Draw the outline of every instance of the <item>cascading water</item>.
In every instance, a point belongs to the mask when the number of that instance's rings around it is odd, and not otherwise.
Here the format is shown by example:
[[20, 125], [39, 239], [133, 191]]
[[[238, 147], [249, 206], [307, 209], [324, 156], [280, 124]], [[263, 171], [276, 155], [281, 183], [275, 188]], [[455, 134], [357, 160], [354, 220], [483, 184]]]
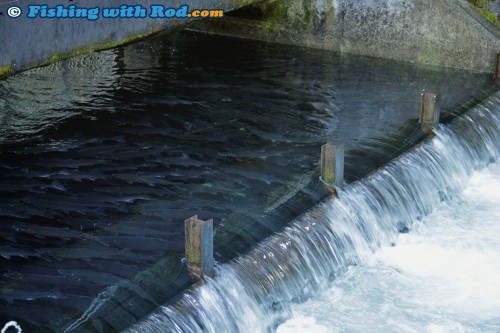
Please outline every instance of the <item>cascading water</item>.
[[276, 333], [346, 333], [350, 332], [397, 333], [498, 333], [500, 329], [500, 208], [500, 160], [485, 168], [475, 171], [470, 175], [467, 187], [453, 199], [439, 204], [432, 213], [414, 225], [412, 232], [399, 236], [396, 246], [384, 246], [372, 254], [369, 259], [356, 266], [349, 267], [346, 273], [335, 280], [330, 287], [305, 302], [291, 305], [292, 316], [276, 328]]
[[413, 223], [430, 214], [440, 202], [448, 200], [463, 190], [472, 171], [497, 160], [500, 152], [500, 92], [496, 94], [448, 126], [440, 126], [436, 131], [436, 136], [380, 169], [361, 181], [347, 186], [341, 191], [339, 199], [330, 198], [299, 218], [283, 231], [269, 238], [249, 253], [229, 264], [218, 267], [216, 279], [206, 281], [203, 285], [191, 288], [177, 303], [163, 306], [150, 316], [126, 332], [264, 332], [273, 330], [290, 315], [290, 304], [305, 301], [325, 289], [350, 266], [359, 264], [368, 256], [381, 247], [395, 244], [399, 233], [411, 231]]

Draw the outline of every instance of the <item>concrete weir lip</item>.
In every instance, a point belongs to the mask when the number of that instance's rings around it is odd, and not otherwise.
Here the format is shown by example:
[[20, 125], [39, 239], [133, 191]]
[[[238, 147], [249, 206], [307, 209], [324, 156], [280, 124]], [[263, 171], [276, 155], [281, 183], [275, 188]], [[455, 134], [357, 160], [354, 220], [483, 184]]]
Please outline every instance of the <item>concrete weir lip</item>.
[[[237, 280], [242, 284], [235, 288], [246, 288], [251, 298], [241, 298], [246, 301], [255, 299], [259, 302], [265, 303], [268, 307], [274, 308], [274, 305], [281, 310], [279, 303], [283, 301], [296, 299], [300, 303], [304, 302], [299, 297], [301, 291], [307, 290], [305, 299], [309, 299], [312, 289], [321, 287], [323, 283], [305, 277], [309, 271], [322, 272], [315, 276], [330, 276], [335, 279], [338, 274], [342, 274], [341, 270], [332, 272], [327, 270], [335, 267], [334, 263], [344, 267], [352, 265], [352, 263], [344, 264], [342, 260], [335, 258], [328, 266], [326, 257], [322, 251], [314, 252], [315, 246], [341, 242], [338, 238], [331, 238], [322, 243], [324, 230], [321, 225], [332, 221], [325, 218], [325, 211], [334, 211], [336, 207], [332, 204], [333, 200], [325, 199], [289, 223], [288, 227], [283, 231], [272, 235], [261, 242], [250, 251], [227, 264], [224, 270], [220, 267], [219, 272], [236, 272]], [[205, 322], [210, 324], [219, 323], [210, 316], [212, 307], [204, 307], [204, 300], [208, 299], [211, 306], [215, 301], [225, 305], [226, 297], [198, 297], [198, 292], [203, 287], [201, 283], [196, 286], [187, 290], [184, 297], [178, 299], [159, 308], [141, 321], [123, 332], [125, 333], [144, 332], [156, 332], [175, 321], [167, 321], [179, 314], [183, 316], [196, 316], [201, 314], [200, 321], [193, 326], [201, 329], [192, 331], [200, 332], [204, 327]], [[387, 168], [399, 171], [403, 171], [394, 165], [398, 162], [403, 165], [407, 165], [423, 150], [433, 145], [442, 146], [442, 142], [435, 144], [441, 139], [433, 135], [428, 135], [421, 141], [404, 153], [380, 168], [374, 171], [366, 178], [349, 184], [349, 191], [359, 187], [370, 188], [363, 183], [370, 178], [378, 179], [371, 186], [383, 185], [383, 177], [379, 175], [388, 173]], [[471, 138], [478, 138], [472, 132], [481, 133], [475, 129], [476, 125], [471, 119], [485, 117], [482, 109], [487, 105], [497, 108], [500, 91], [497, 91], [466, 112], [466, 116], [454, 119], [450, 125], [452, 127], [458, 127], [465, 133], [464, 137]], [[219, 284], [224, 288], [224, 273], [215, 277], [223, 277], [218, 281], [208, 279], [202, 282], [215, 291], [212, 295], [219, 295], [219, 289], [212, 287]], [[438, 176], [438, 172], [427, 165], [424, 169], [428, 169], [433, 180], [446, 179]], [[446, 160], [454, 160], [455, 155], [450, 154], [438, 162], [444, 165]], [[479, 140], [470, 139], [479, 146], [471, 145], [481, 151]], [[400, 233], [408, 233], [408, 227], [396, 231]], [[227, 315], [224, 311], [224, 320], [231, 320], [231, 314]], [[363, 196], [368, 194], [370, 190], [357, 192]], [[347, 191], [339, 195], [349, 198]], [[494, 139], [486, 135], [485, 142]], [[303, 259], [302, 267], [296, 263]], [[274, 301], [273, 297], [280, 297], [280, 301]], [[416, 205], [422, 205], [421, 201], [416, 200]], [[186, 326], [189, 327], [190, 321], [185, 320]], [[310, 250], [316, 255], [308, 256]], [[490, 146], [484, 151], [493, 151]], [[337, 214], [343, 216], [340, 208]], [[333, 228], [340, 227], [340, 223], [332, 227]], [[393, 203], [395, 207], [402, 208], [397, 204]], [[428, 191], [423, 191], [428, 194], [435, 189]], [[341, 228], [339, 234], [346, 231]], [[351, 201], [350, 205], [354, 202], [358, 203], [361, 201]], [[251, 281], [259, 281], [253, 285]], [[492, 129], [491, 133], [498, 133]], [[420, 179], [413, 184], [418, 184]], [[410, 166], [407, 170], [413, 170]], [[479, 110], [478, 114], [472, 115]], [[477, 161], [479, 167], [481, 162]], [[299, 254], [295, 257], [293, 253]], [[384, 214], [378, 211], [383, 216]]]
[[[67, 333], [93, 332], [104, 323], [116, 327], [121, 327], [120, 331], [133, 332], [152, 313], [157, 313], [159, 309], [149, 312], [144, 307], [136, 306], [137, 312], [142, 313], [143, 317], [129, 326], [124, 325], [132, 316], [128, 305], [139, 304], [136, 299], [137, 295], [144, 292], [143, 285], [169, 284], [170, 298], [158, 306], [177, 304], [184, 296], [189, 294], [206, 282], [201, 266], [206, 265], [206, 272], [211, 271], [206, 276], [214, 277], [213, 267], [214, 263], [213, 254], [213, 220], [203, 221], [194, 216], [185, 221], [185, 233], [186, 237], [185, 252], [186, 258], [182, 259], [178, 256], [166, 257], [148, 270], [138, 273], [133, 279], [124, 281], [117, 285], [111, 286], [99, 294], [85, 313], [71, 324], [57, 331]], [[430, 144], [435, 137], [431, 127], [437, 127], [438, 123], [426, 123], [426, 118], [439, 119], [439, 109], [435, 103], [434, 93], [423, 93], [424, 96], [430, 96], [432, 103], [423, 97], [421, 103], [420, 126], [415, 130], [412, 145], [409, 149], [380, 167], [372, 171], [366, 178], [382, 172], [385, 167], [422, 146]], [[256, 275], [262, 274], [255, 266], [253, 258], [262, 257], [262, 249], [269, 244], [285, 244], [289, 241], [280, 231], [264, 239], [247, 252], [225, 264], [238, 270], [246, 264]], [[342, 193], [333, 194], [329, 191], [330, 196], [325, 195], [317, 204], [294, 219], [287, 225], [287, 229], [296, 223], [301, 223], [309, 216], [320, 216], [328, 197], [342, 197]], [[477, 106], [499, 98], [500, 90], [483, 97], [464, 114], [471, 111]], [[333, 148], [335, 157], [342, 156], [341, 163], [343, 168], [343, 146]], [[178, 272], [168, 272], [168, 267], [176, 266], [180, 261], [182, 264]], [[364, 178], [347, 185], [351, 187], [360, 185]], [[453, 119], [452, 123], [456, 124], [465, 121], [461, 117]], [[208, 237], [202, 235], [204, 226], [210, 228], [206, 232]], [[292, 264], [283, 260], [283, 266]], [[333, 169], [339, 163], [332, 163]], [[274, 283], [279, 284], [277, 279]]]

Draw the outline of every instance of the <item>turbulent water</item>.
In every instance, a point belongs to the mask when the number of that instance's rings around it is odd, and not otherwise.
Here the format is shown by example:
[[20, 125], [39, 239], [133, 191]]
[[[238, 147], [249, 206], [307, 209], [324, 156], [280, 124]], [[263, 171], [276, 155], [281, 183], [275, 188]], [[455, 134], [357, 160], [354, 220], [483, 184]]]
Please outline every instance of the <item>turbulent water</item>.
[[[476, 331], [498, 329], [498, 290], [494, 282], [498, 277], [498, 242], [494, 236], [499, 233], [493, 209], [497, 195], [481, 203], [481, 188], [476, 195], [473, 186], [479, 176], [473, 172], [497, 161], [500, 151], [500, 100], [497, 94], [451, 125], [439, 127], [434, 138], [340, 193], [340, 199], [329, 199], [296, 221], [283, 232], [275, 235], [262, 243], [251, 252], [230, 264], [219, 267], [218, 276], [202, 286], [194, 288], [176, 303], [164, 306], [127, 332], [252, 332], [308, 330], [312, 327], [342, 331], [365, 331], [372, 325], [396, 331], [409, 331], [420, 326], [433, 333], [448, 329], [467, 330], [466, 325], [472, 325]], [[472, 186], [461, 196], [472, 174]], [[473, 237], [467, 241], [458, 242], [465, 233]], [[425, 295], [436, 298], [434, 303], [427, 303]], [[494, 164], [486, 173], [498, 171], [498, 165]], [[450, 218], [445, 215], [456, 213], [458, 217]], [[487, 273], [481, 283], [481, 273]], [[453, 211], [453, 207], [463, 211]]]
[[467, 332], [496, 333], [500, 330], [500, 163], [496, 162], [485, 170], [474, 172], [465, 191], [451, 201], [439, 205], [435, 211], [421, 222], [417, 223], [411, 233], [400, 236], [395, 247], [384, 247], [355, 267], [350, 268], [326, 290], [302, 304], [292, 306], [292, 317], [277, 328], [277, 333], [324, 332], [403, 332], [454, 333]]

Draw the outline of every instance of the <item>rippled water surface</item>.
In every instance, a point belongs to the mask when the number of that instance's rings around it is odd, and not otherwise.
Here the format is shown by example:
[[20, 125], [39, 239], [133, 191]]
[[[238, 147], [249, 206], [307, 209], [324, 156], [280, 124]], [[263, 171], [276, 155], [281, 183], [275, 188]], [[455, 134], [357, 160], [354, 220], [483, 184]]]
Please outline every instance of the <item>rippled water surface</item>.
[[215, 220], [215, 253], [217, 261], [226, 262], [283, 226], [326, 194], [318, 182], [319, 147], [325, 142], [342, 143], [346, 148], [346, 180], [359, 179], [409, 146], [408, 138], [416, 128], [421, 90], [440, 91], [443, 95], [442, 119], [446, 120], [490, 88], [490, 75], [411, 65], [368, 58], [336, 55], [326, 52], [218, 37], [210, 37], [179, 32], [107, 51], [94, 53], [19, 74], [0, 82], [0, 321], [17, 320], [23, 327], [51, 331], [72, 322], [95, 304], [109, 301], [126, 313], [118, 319], [109, 312], [105, 321], [92, 322], [87, 331], [105, 331], [133, 323], [173, 295], [183, 284], [170, 285], [180, 268], [183, 251], [183, 221], [192, 215]]

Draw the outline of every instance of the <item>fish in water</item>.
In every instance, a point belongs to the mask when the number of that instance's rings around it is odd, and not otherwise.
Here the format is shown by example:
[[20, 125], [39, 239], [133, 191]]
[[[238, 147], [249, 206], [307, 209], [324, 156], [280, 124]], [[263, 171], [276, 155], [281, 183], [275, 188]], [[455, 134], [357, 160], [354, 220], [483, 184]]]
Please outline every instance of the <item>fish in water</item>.
[[47, 237], [51, 237], [69, 240], [70, 239], [83, 239], [92, 240], [98, 243], [107, 247], [108, 245], [97, 237], [83, 232], [82, 231], [72, 230], [68, 228], [64, 228], [36, 226], [13, 226], [14, 230], [35, 236], [41, 238]]
[[4, 246], [0, 246], [0, 256], [4, 258], [9, 260], [13, 257], [19, 257], [27, 259], [27, 258], [34, 257], [43, 259], [49, 261], [48, 258], [45, 257], [40, 254], [33, 251], [24, 249], [20, 249], [13, 247], [5, 245]]

